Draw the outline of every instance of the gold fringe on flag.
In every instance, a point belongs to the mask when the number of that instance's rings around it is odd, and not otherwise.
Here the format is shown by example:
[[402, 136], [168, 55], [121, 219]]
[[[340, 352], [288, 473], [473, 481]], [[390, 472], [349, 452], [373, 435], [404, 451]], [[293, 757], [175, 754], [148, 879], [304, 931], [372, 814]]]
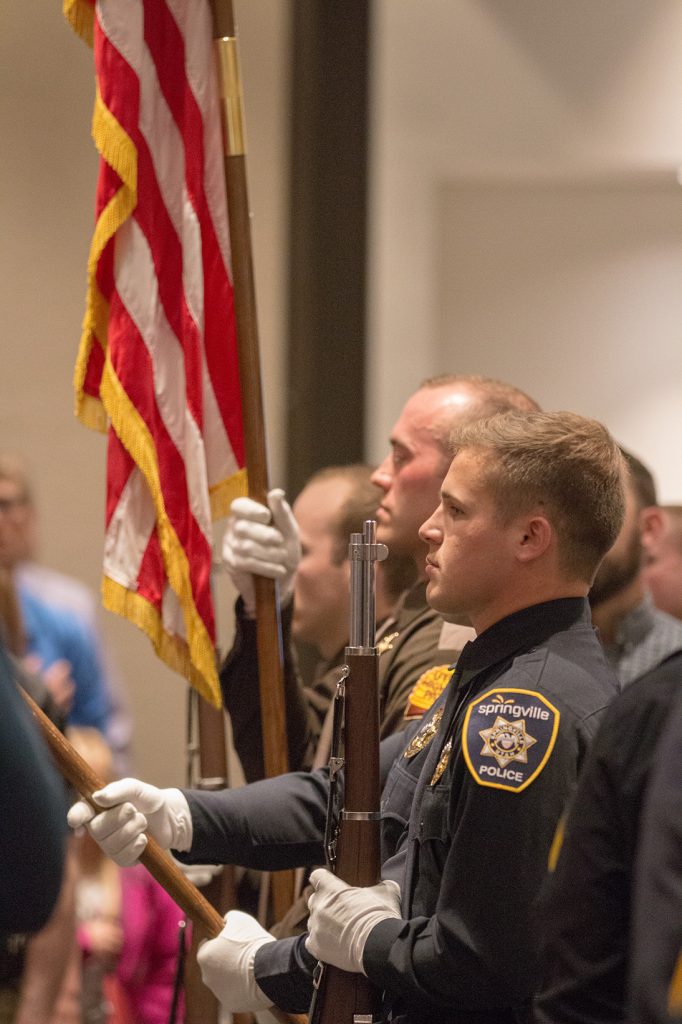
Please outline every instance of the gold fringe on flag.
[[94, 23], [94, 0], [63, 0], [63, 13], [76, 34], [84, 40], [89, 47], [93, 47]]

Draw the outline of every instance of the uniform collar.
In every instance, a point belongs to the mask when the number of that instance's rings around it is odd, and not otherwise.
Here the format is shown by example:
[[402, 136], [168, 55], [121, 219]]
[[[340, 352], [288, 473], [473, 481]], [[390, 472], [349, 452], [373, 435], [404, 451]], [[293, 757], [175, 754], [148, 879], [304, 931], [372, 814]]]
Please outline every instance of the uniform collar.
[[586, 598], [572, 597], [543, 602], [520, 610], [498, 621], [465, 646], [457, 662], [458, 670], [471, 675], [515, 654], [520, 650], [530, 650], [554, 634], [578, 624], [591, 626], [590, 608]]

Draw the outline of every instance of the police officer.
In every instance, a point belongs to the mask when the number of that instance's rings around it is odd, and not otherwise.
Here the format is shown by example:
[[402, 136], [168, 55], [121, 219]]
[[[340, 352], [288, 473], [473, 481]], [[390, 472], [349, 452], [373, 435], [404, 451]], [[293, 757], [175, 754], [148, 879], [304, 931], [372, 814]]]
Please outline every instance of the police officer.
[[[515, 386], [480, 376], [448, 375], [427, 379], [407, 401], [390, 434], [390, 450], [371, 478], [380, 492], [375, 509], [378, 540], [389, 546], [390, 558], [411, 559], [417, 581], [402, 594], [392, 616], [384, 622], [379, 643], [380, 657], [381, 735], [385, 737], [403, 727], [406, 708], [410, 717], [420, 717], [440, 693], [450, 673], [446, 668], [454, 662], [469, 634], [465, 629], [443, 629], [443, 620], [426, 602], [425, 545], [418, 535], [419, 527], [437, 504], [439, 489], [450, 462], [449, 434], [461, 421], [509, 411], [537, 409], [537, 404]], [[249, 782], [263, 776], [255, 631], [252, 573], [278, 579], [285, 606], [293, 598], [293, 605], [284, 610], [285, 650], [293, 618], [294, 636], [299, 635], [303, 612], [297, 613], [296, 576], [300, 555], [297, 524], [280, 490], [270, 494], [270, 509], [247, 498], [234, 501], [223, 544], [223, 560], [241, 597], [237, 604], [237, 636], [220, 674], [225, 705], [232, 718], [234, 741]], [[292, 767], [310, 767], [310, 756], [297, 754], [315, 739], [315, 715], [306, 714], [308, 704], [314, 706], [319, 726], [332, 691], [327, 678], [313, 693], [292, 681], [293, 660], [287, 657], [287, 719]], [[317, 630], [313, 641], [319, 647], [329, 642]], [[308, 559], [304, 572], [312, 572]]]
[[[533, 912], [557, 821], [572, 791], [585, 750], [617, 685], [592, 629], [586, 596], [599, 561], [615, 538], [623, 517], [622, 456], [602, 425], [567, 413], [503, 415], [465, 426], [455, 435], [456, 454], [445, 480], [438, 509], [420, 530], [427, 545], [427, 598], [445, 617], [468, 617], [478, 635], [464, 650], [450, 684], [424, 721], [382, 743], [383, 762], [393, 759], [382, 799], [383, 881], [370, 889], [353, 889], [322, 868], [314, 872], [309, 937], [276, 941], [246, 915], [229, 913], [223, 933], [203, 946], [199, 956], [204, 979], [228, 1010], [260, 1009], [275, 1003], [287, 1010], [304, 1011], [311, 992], [310, 971], [317, 958], [368, 977], [384, 990], [387, 1016], [406, 1022], [491, 1022], [528, 1019], [536, 977], [537, 937]], [[327, 784], [324, 772], [281, 777], [224, 793], [161, 791], [132, 780], [112, 785], [96, 797], [111, 809], [96, 816], [82, 803], [71, 811], [72, 824], [85, 823], [107, 851], [127, 864], [144, 848], [143, 827], [190, 860], [220, 859], [273, 869], [320, 862]]]

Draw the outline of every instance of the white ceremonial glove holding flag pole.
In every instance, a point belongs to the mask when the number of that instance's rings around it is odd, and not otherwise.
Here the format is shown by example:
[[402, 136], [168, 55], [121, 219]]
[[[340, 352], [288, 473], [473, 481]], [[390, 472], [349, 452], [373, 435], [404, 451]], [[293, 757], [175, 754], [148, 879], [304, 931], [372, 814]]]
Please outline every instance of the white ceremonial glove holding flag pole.
[[203, 982], [215, 995], [225, 1010], [232, 1012], [253, 1012], [270, 1008], [274, 1004], [258, 986], [255, 979], [254, 966], [256, 952], [264, 945], [275, 941], [274, 937], [249, 915], [239, 911], [230, 911], [225, 916], [225, 927], [216, 938], [202, 942], [199, 947], [197, 958]]
[[189, 850], [192, 842], [192, 822], [190, 808], [184, 795], [178, 788], [161, 789], [132, 778], [126, 778], [109, 784], [93, 794], [93, 798], [104, 811], [96, 811], [86, 800], [80, 800], [72, 806], [67, 815], [68, 824], [74, 829], [84, 826], [106, 854], [119, 865], [125, 867], [136, 863], [147, 844], [147, 831], [163, 849]]
[[222, 558], [230, 577], [243, 599], [247, 617], [255, 617], [255, 592], [252, 578], [253, 574], [273, 579], [279, 582], [281, 606], [286, 605], [292, 599], [294, 575], [302, 554], [297, 523], [281, 489], [273, 489], [268, 494], [269, 508], [249, 498], [238, 498], [233, 501], [222, 544]]
[[383, 920], [401, 918], [401, 902], [400, 887], [392, 880], [382, 881], [370, 887], [352, 887], [326, 869], [320, 868], [311, 873], [310, 882], [314, 890], [308, 901], [309, 912], [307, 948], [318, 960], [352, 973], [363, 973], [363, 955], [366, 942], [372, 929]]

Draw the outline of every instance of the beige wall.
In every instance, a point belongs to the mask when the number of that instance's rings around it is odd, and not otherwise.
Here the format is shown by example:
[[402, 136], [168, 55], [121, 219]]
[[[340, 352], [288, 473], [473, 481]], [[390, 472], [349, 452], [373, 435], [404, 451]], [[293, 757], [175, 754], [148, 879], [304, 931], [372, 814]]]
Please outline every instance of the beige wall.
[[[74, 418], [71, 380], [83, 313], [86, 261], [92, 225], [97, 159], [89, 134], [93, 95], [92, 54], [73, 34], [61, 16], [58, 1], [30, 0], [4, 6], [0, 39], [0, 131], [2, 135], [0, 277], [3, 318], [3, 369], [0, 387], [0, 448], [24, 453], [34, 478], [41, 515], [43, 561], [98, 588], [102, 553], [105, 439], [81, 427]], [[281, 480], [281, 340], [284, 334], [283, 249], [286, 186], [287, 4], [279, 0], [244, 0], [236, 5], [245, 86], [251, 202], [254, 213], [254, 246], [273, 481]], [[148, 640], [132, 626], [103, 611], [106, 635], [127, 686], [135, 718], [134, 769], [146, 778], [166, 784], [184, 781], [185, 683], [154, 658]], [[218, 594], [224, 644], [229, 641], [231, 595], [222, 583]]]
[[682, 264], [682, 193], [676, 179], [682, 156], [682, 6], [677, 0], [513, 0], [431, 0], [376, 0], [373, 90], [369, 381], [369, 451], [377, 458], [401, 402], [420, 377], [447, 371], [484, 372], [523, 385], [548, 407], [571, 408], [602, 418], [618, 437], [653, 466], [665, 500], [682, 500], [682, 467], [675, 449], [681, 426], [682, 332], [679, 300]]

